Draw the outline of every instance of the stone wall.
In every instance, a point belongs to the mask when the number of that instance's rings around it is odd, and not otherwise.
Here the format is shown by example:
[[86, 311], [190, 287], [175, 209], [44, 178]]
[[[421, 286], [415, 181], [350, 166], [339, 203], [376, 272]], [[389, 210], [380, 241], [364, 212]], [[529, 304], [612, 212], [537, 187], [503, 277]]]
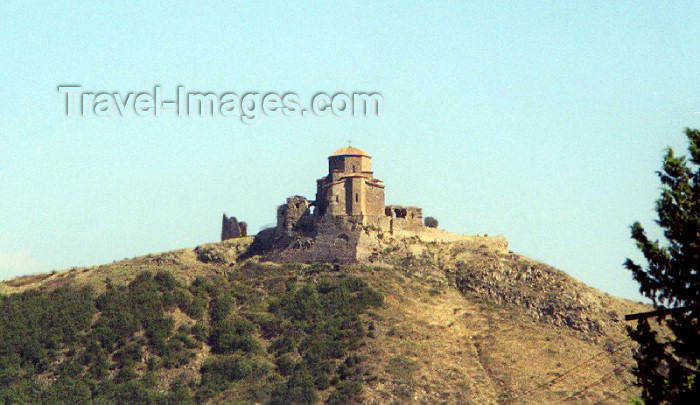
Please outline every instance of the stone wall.
[[358, 261], [357, 252], [358, 241], [363, 231], [362, 218], [353, 216], [339, 217], [326, 215], [318, 219], [314, 237], [305, 236], [300, 234], [293, 234], [283, 247], [278, 238], [276, 242], [272, 233], [268, 236], [268, 249], [262, 255], [264, 260], [270, 260], [283, 263], [297, 262], [302, 263], [322, 262], [337, 263], [352, 263]]
[[367, 156], [355, 156], [350, 155], [346, 156], [333, 156], [329, 158], [329, 172], [338, 171], [349, 174], [354, 173], [362, 173], [371, 172], [371, 159]]
[[364, 183], [365, 193], [365, 211], [366, 215], [375, 215], [379, 216], [384, 214], [385, 206], [385, 190], [383, 185], [379, 184], [379, 182], [373, 183], [368, 181]]
[[288, 197], [285, 204], [280, 205], [277, 210], [277, 228], [283, 230], [287, 233], [291, 233], [293, 231], [300, 231], [306, 233], [313, 232], [313, 219], [310, 208], [310, 202], [304, 197], [298, 196]]
[[234, 217], [228, 218], [225, 213], [223, 215], [221, 237], [222, 242], [223, 241], [228, 239], [244, 237], [247, 236], [247, 224], [244, 222], [240, 222]]
[[346, 213], [349, 215], [362, 215], [364, 211], [364, 192], [363, 187], [365, 179], [361, 177], [348, 177], [346, 180]]
[[319, 180], [317, 185], [316, 202], [316, 207], [318, 215], [323, 215], [328, 212], [332, 215], [344, 215], [346, 212], [346, 201], [345, 180], [341, 180], [336, 182], [328, 182], [324, 180]]
[[385, 215], [391, 218], [390, 227], [391, 232], [398, 230], [420, 231], [424, 228], [422, 212], [422, 208], [411, 206], [387, 205], [385, 209]]

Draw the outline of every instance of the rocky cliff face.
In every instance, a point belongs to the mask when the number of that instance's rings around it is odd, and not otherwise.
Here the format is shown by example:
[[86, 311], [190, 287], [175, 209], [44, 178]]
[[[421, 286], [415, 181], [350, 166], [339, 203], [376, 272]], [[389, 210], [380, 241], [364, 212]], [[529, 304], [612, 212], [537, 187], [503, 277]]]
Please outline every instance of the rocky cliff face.
[[[477, 296], [499, 305], [507, 304], [521, 308], [535, 320], [569, 328], [586, 334], [591, 337], [600, 336], [618, 327], [624, 314], [619, 313], [619, 301], [597, 291], [573, 279], [559, 270], [512, 253], [504, 253], [496, 255], [473, 255], [468, 258], [459, 259], [448, 273], [455, 281], [455, 286], [466, 296]], [[636, 309], [637, 305], [631, 305], [621, 308], [628, 312]]]

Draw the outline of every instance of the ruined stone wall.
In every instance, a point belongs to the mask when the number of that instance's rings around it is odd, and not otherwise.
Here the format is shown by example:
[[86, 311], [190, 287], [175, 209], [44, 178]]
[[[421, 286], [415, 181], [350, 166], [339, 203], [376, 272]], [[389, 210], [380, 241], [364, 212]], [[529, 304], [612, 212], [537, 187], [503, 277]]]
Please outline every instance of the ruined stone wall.
[[376, 230], [386, 232], [391, 232], [391, 218], [384, 215], [367, 215], [363, 217], [363, 222], [366, 227]]
[[325, 177], [317, 180], [317, 186], [315, 198], [315, 211], [317, 215], [325, 213], [329, 208], [330, 201], [329, 194], [330, 193], [328, 184]]
[[317, 236], [314, 241], [313, 249], [311, 249], [309, 258], [313, 261], [324, 261], [344, 263], [348, 263], [356, 261], [356, 249], [359, 236], [363, 231], [362, 222], [362, 218], [357, 216], [349, 216], [345, 217], [326, 217], [320, 220], [317, 226]]
[[402, 225], [404, 229], [413, 230], [421, 230], [424, 226], [423, 221], [422, 208], [410, 206], [406, 207], [407, 213]]
[[385, 214], [391, 217], [391, 231], [399, 230], [418, 231], [424, 228], [422, 213], [422, 208], [411, 206], [388, 205], [385, 209]]
[[234, 217], [228, 218], [225, 213], [223, 215], [221, 237], [222, 242], [223, 241], [228, 239], [244, 237], [247, 236], [247, 224], [244, 222], [240, 222]]
[[363, 231], [362, 217], [348, 216], [343, 217], [323, 216], [316, 224], [316, 234], [314, 238], [295, 235], [284, 248], [273, 247], [263, 254], [263, 259], [286, 263], [294, 262], [307, 263], [318, 262], [341, 263], [352, 263], [357, 261], [357, 246], [360, 235]]
[[384, 215], [380, 216], [378, 216], [374, 225], [379, 228], [380, 231], [385, 232], [391, 232], [391, 222], [392, 218]]
[[310, 203], [306, 198], [299, 196], [294, 196], [288, 198], [285, 204], [279, 206], [277, 210], [277, 228], [286, 232], [289, 233], [296, 230], [299, 231], [309, 231], [313, 226], [313, 219], [310, 210]]

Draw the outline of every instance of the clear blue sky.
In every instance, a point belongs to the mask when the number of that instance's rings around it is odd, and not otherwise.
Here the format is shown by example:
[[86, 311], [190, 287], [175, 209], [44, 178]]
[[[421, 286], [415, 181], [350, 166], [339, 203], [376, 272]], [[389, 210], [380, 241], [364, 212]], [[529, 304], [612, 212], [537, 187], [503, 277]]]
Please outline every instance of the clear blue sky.
[[[327, 171], [327, 155], [350, 140], [373, 156], [375, 175], [387, 183], [387, 203], [417, 205], [439, 220], [441, 228], [465, 234], [504, 234], [514, 251], [552, 264], [586, 283], [616, 295], [638, 299], [637, 287], [621, 264], [627, 256], [638, 257], [627, 228], [636, 219], [650, 226], [658, 190], [657, 171], [666, 145], [685, 151], [684, 127], [700, 127], [700, 6], [695, 2], [501, 2], [390, 3], [362, 2], [332, 7], [324, 2], [252, 6], [254, 2], [182, 5], [132, 2], [96, 3], [4, 1], [0, 6], [0, 70], [3, 81], [0, 107], [0, 277], [86, 265], [218, 241], [222, 211], [247, 221], [253, 231], [275, 220], [275, 206], [294, 193], [313, 197], [315, 180]], [[127, 93], [149, 91], [156, 85], [173, 94], [178, 83], [191, 90], [217, 92], [296, 92], [304, 101], [318, 92], [378, 91], [385, 99], [383, 118], [265, 118], [250, 126], [235, 119], [162, 116], [158, 118], [67, 118], [58, 84], [80, 84], [87, 90]]]

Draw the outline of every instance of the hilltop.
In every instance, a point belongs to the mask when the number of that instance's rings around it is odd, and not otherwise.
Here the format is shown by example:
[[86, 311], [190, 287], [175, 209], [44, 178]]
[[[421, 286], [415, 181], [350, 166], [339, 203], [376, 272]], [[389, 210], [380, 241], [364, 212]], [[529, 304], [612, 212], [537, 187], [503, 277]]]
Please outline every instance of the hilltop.
[[[637, 394], [629, 368], [632, 364], [632, 344], [626, 336], [623, 314], [647, 310], [642, 304], [617, 298], [587, 286], [555, 268], [509, 251], [504, 238], [466, 237], [436, 230], [387, 234], [368, 228], [362, 232], [373, 243], [361, 245], [368, 259], [349, 264], [277, 263], [247, 253], [254, 239], [246, 237], [174, 251], [143, 256], [104, 265], [20, 277], [0, 283], [5, 315], [19, 304], [11, 298], [44, 293], [48, 301], [66, 290], [95, 297], [94, 313], [65, 341], [54, 341], [43, 349], [52, 360], [40, 367], [28, 360], [20, 361], [22, 370], [6, 383], [5, 393], [27, 390], [23, 377], [36, 377], [35, 395], [59, 395], [66, 378], [63, 370], [71, 363], [75, 383], [87, 397], [118, 401], [116, 392], [149, 392], [142, 402], [165, 403], [195, 401], [256, 403], [314, 400], [336, 403], [460, 403], [483, 404], [528, 403], [626, 403]], [[115, 301], [141, 300], [145, 291], [157, 298], [129, 308], [159, 313], [136, 321], [123, 337], [99, 338], [100, 327], [119, 325]], [[93, 374], [94, 360], [85, 360], [87, 352], [99, 352], [104, 374]], [[153, 332], [147, 321], [168, 325], [160, 333]]]

